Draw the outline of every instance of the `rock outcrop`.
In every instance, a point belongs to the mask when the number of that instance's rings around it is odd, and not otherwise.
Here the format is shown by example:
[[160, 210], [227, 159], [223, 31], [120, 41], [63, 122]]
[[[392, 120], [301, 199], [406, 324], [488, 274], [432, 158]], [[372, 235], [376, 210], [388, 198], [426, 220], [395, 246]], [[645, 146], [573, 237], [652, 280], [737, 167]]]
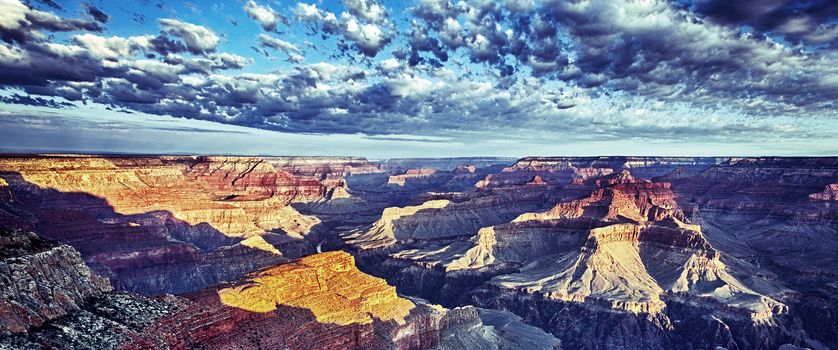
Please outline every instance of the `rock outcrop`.
[[838, 201], [838, 184], [831, 184], [826, 186], [826, 187], [823, 191], [816, 193], [810, 194], [809, 197], [814, 200], [829, 201]]
[[[402, 290], [448, 305], [471, 304], [516, 312], [526, 321], [549, 331], [573, 348], [610, 348], [616, 346], [635, 348], [725, 347], [730, 348], [773, 348], [789, 342], [801, 345], [818, 343], [800, 329], [789, 309], [796, 292], [789, 289], [773, 274], [753, 274], [758, 266], [717, 249], [698, 224], [690, 223], [695, 217], [695, 207], [688, 204], [686, 213], [679, 204], [680, 198], [670, 183], [637, 178], [630, 171], [607, 168], [579, 181], [553, 182], [564, 192], [589, 193], [575, 199], [561, 199], [549, 210], [522, 213], [515, 218], [485, 226], [475, 231], [467, 241], [454, 240], [392, 245], [385, 258], [371, 252], [364, 255], [371, 263], [363, 265], [373, 273], [386, 277]], [[483, 187], [458, 205], [478, 200], [489, 189], [509, 191], [544, 191], [544, 187], [527, 184], [541, 173], [516, 174], [526, 180]], [[535, 161], [526, 165], [549, 174], [543, 178], [557, 179], [554, 164], [545, 165]], [[351, 236], [354, 247], [365, 248], [364, 235]], [[697, 315], [713, 318], [706, 322], [686, 322]], [[608, 327], [633, 330], [629, 333], [609, 333]], [[418, 217], [404, 216], [400, 220], [422, 220]], [[504, 169], [511, 174], [519, 170]], [[541, 198], [561, 198], [547, 195]]]
[[[38, 303], [17, 302], [41, 315], [0, 341], [11, 348], [284, 348], [552, 348], [559, 337], [565, 347], [577, 349], [709, 349], [838, 348], [838, 269], [838, 208], [835, 204], [838, 158], [530, 157], [513, 162], [496, 159], [390, 160], [376, 164], [357, 158], [287, 157], [125, 157], [51, 156], [0, 158], [0, 226], [29, 229], [78, 249], [92, 271], [108, 278], [114, 288], [147, 294], [180, 293], [152, 298], [116, 292], [72, 292], [51, 302], [42, 292]], [[12, 317], [8, 325], [25, 324], [30, 318]], [[75, 290], [62, 279], [46, 283]], [[32, 279], [52, 277], [25, 269]], [[50, 302], [45, 310], [31, 306]]]
[[49, 321], [79, 310], [88, 298], [97, 297], [111, 290], [111, 286], [106, 279], [91, 272], [81, 259], [77, 251], [68, 246], [41, 239], [32, 233], [14, 230], [0, 229], [0, 295], [0, 335], [26, 332], [31, 327], [40, 326]]
[[411, 184], [415, 182], [427, 182], [428, 179], [433, 177], [437, 172], [437, 170], [432, 168], [423, 168], [419, 169], [410, 169], [403, 173], [398, 175], [391, 175], [388, 180], [388, 184], [399, 186], [404, 186], [407, 184]]
[[516, 158], [494, 157], [462, 157], [458, 158], [393, 158], [384, 160], [379, 162], [381, 169], [391, 174], [402, 174], [410, 169], [431, 168], [441, 171], [451, 171], [456, 169], [461, 166], [473, 166], [477, 168], [483, 168], [495, 166], [506, 166], [512, 164], [517, 160]]

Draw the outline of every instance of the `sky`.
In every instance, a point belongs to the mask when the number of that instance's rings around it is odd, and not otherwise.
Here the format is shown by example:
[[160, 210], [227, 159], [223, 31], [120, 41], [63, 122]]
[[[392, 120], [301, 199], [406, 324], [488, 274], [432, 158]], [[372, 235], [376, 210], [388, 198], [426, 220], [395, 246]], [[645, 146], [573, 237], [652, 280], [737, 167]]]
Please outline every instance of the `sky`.
[[116, 1], [0, 0], [0, 152], [71, 152], [302, 155], [355, 155], [373, 158], [408, 157], [562, 155], [838, 155], [838, 2], [827, 0], [705, 0], [387, 1], [355, 0], [333, 1], [220, 0], [210, 1]]

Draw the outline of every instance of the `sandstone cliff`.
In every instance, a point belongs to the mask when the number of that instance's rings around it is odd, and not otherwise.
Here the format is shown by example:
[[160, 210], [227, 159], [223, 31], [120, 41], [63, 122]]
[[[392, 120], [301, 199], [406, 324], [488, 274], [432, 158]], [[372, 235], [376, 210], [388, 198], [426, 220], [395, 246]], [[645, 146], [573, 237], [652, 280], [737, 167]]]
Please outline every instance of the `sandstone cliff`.
[[[294, 348], [504, 348], [550, 348], [558, 337], [568, 349], [705, 349], [771, 349], [794, 346], [817, 349], [838, 348], [838, 286], [836, 282], [838, 219], [832, 188], [838, 179], [837, 158], [530, 157], [498, 166], [495, 159], [402, 160], [373, 164], [357, 158], [287, 157], [53, 157], [0, 159], [0, 225], [29, 228], [76, 247], [92, 270], [109, 278], [115, 288], [147, 293], [189, 292], [178, 298], [144, 298], [134, 295], [107, 293], [77, 305], [81, 309], [11, 337], [18, 348], [40, 343], [59, 348], [135, 343], [138, 347], [175, 348], [287, 347]], [[348, 255], [329, 253], [293, 261], [316, 251], [348, 249], [357, 260], [357, 269]], [[498, 317], [476, 306], [515, 312], [521, 321], [502, 311]], [[158, 310], [128, 317], [112, 310]], [[303, 286], [298, 294], [273, 292], [296, 289], [288, 284]], [[139, 327], [125, 321], [134, 318], [144, 320]], [[96, 344], [95, 329], [107, 340]], [[403, 185], [387, 185], [389, 175]]]

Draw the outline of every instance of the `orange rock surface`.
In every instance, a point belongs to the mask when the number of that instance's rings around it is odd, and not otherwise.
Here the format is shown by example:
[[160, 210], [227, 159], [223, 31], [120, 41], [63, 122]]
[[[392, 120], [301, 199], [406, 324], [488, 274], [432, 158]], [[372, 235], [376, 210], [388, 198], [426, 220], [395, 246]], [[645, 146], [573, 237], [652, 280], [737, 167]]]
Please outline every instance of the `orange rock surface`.
[[191, 224], [207, 223], [227, 236], [246, 237], [277, 229], [293, 234], [303, 235], [319, 222], [316, 218], [305, 216], [288, 206], [290, 202], [320, 200], [328, 190], [318, 180], [277, 170], [269, 163], [257, 157], [143, 157], [103, 158], [80, 156], [13, 158], [0, 158], [0, 171], [20, 174], [22, 185], [34, 185], [66, 192], [84, 192], [107, 200], [116, 212], [123, 214], [138, 214], [161, 210], [170, 212], [178, 219]]
[[355, 267], [354, 258], [347, 253], [337, 251], [308, 256], [292, 263], [276, 266], [254, 273], [236, 286], [221, 289], [217, 292], [221, 301], [226, 305], [254, 312], [268, 312], [276, 310], [278, 305], [308, 309], [313, 313], [318, 322], [342, 325], [371, 323], [375, 319], [383, 321], [395, 321], [400, 324], [404, 324], [405, 318], [415, 306], [411, 301], [399, 297], [396, 293], [395, 287], [389, 286], [384, 280], [363, 273]]

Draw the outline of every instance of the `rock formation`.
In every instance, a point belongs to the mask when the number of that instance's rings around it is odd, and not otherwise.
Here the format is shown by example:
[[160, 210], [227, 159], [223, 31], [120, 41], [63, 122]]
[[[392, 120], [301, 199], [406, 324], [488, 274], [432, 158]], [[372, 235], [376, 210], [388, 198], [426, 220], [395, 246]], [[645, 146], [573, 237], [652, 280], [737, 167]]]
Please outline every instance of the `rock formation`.
[[111, 290], [111, 286], [106, 279], [92, 273], [81, 259], [77, 251], [68, 246], [41, 239], [32, 233], [14, 230], [0, 229], [0, 293], [0, 321], [0, 334], [20, 333], [54, 319], [79, 310], [86, 299], [99, 296]]
[[236, 279], [245, 273], [314, 251], [320, 232], [314, 228], [321, 224], [316, 217], [300, 214], [291, 203], [327, 201], [332, 197], [344, 198], [348, 196], [342, 176], [352, 173], [381, 172], [363, 159], [223, 157], [164, 156], [160, 157], [106, 157], [55, 155], [31, 158], [0, 157], [0, 176], [4, 179], [0, 191], [0, 220], [6, 227], [35, 228], [45, 237], [68, 243], [78, 249], [87, 263], [96, 271], [108, 277], [118, 288], [150, 294], [196, 290], [224, 280]]
[[[833, 332], [801, 328], [801, 291], [773, 269], [765, 272], [752, 247], [748, 256], [726, 238], [719, 228], [730, 224], [716, 219], [721, 212], [752, 215], [802, 222], [819, 229], [807, 232], [807, 240], [831, 241], [824, 235], [835, 234], [834, 208], [807, 202], [811, 188], [836, 177], [832, 160], [674, 159], [532, 159], [526, 159], [487, 177], [470, 191], [431, 198], [453, 198], [455, 203], [436, 210], [400, 216], [396, 222], [419, 222], [402, 228], [404, 240], [392, 240], [386, 253], [377, 252], [372, 233], [346, 235], [347, 242], [360, 249], [364, 268], [395, 283], [399, 290], [449, 305], [471, 304], [514, 311], [529, 323], [550, 331], [572, 348], [677, 348], [682, 347], [775, 348], [786, 343], [818, 347], [822, 339], [836, 339]], [[520, 213], [514, 217], [475, 228], [473, 220], [460, 220], [461, 236], [440, 237], [438, 233], [457, 230], [435, 228], [436, 217], [456, 217], [443, 213], [497, 193], [542, 193], [541, 200], [556, 201], [551, 208]], [[803, 234], [804, 227], [774, 224], [769, 227]], [[775, 192], [758, 191], [755, 178], [767, 184]], [[820, 262], [799, 262], [797, 268], [821, 266]], [[799, 208], [790, 208], [783, 198], [796, 198]], [[559, 187], [551, 190], [531, 182], [550, 182]], [[834, 255], [821, 249], [824, 262], [834, 261]], [[503, 212], [508, 206], [498, 205], [485, 212]], [[764, 241], [785, 242], [775, 234], [774, 238], [761, 237]], [[699, 322], [692, 320], [699, 315], [710, 320]], [[628, 332], [611, 332], [607, 329], [632, 329]], [[828, 315], [829, 306], [817, 312]], [[631, 173], [638, 168], [643, 177]], [[716, 223], [705, 226], [709, 217]]]
[[419, 169], [410, 169], [402, 174], [390, 176], [388, 180], [388, 184], [399, 186], [404, 186], [408, 183], [425, 180], [431, 177], [437, 173], [437, 170], [432, 168], [423, 168]]
[[826, 186], [824, 190], [820, 192], [811, 194], [809, 196], [811, 199], [825, 201], [838, 201], [838, 184], [831, 184]]

